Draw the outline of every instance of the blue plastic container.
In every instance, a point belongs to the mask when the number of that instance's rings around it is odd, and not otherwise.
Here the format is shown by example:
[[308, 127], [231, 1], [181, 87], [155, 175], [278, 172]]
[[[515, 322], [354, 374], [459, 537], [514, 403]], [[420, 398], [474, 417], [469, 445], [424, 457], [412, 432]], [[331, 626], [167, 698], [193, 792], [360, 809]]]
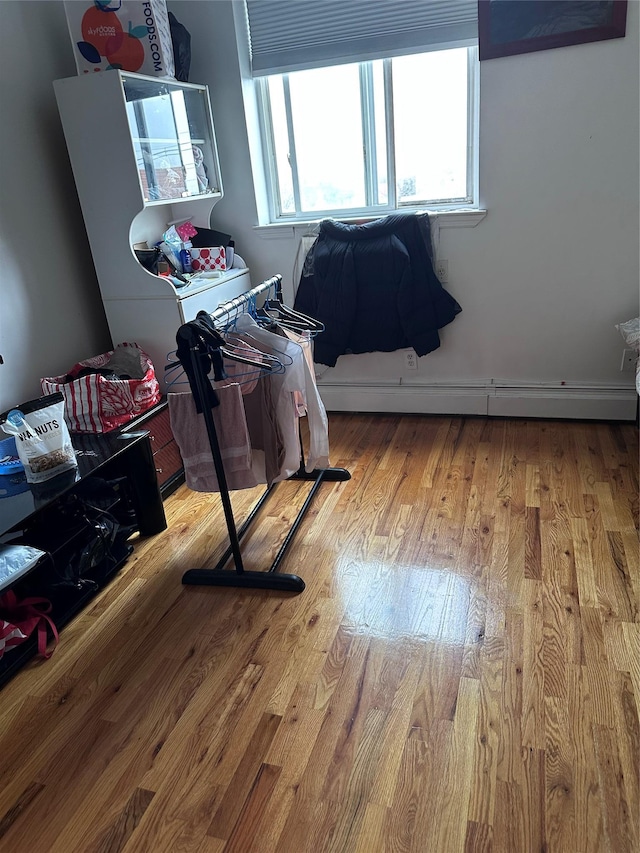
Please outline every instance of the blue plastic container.
[[15, 457], [15, 461], [0, 462], [0, 475], [7, 475], [16, 473], [24, 470], [24, 466], [19, 460], [14, 436], [10, 436], [5, 439], [0, 441], [0, 460], [7, 456]]

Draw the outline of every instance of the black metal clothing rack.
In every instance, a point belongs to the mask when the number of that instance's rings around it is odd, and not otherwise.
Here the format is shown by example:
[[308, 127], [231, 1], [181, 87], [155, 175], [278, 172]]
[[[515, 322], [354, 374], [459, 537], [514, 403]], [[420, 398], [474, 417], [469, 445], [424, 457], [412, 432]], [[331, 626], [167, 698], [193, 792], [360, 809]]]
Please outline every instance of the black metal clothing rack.
[[[279, 549], [271, 566], [266, 571], [248, 571], [244, 568], [240, 546], [240, 542], [256, 518], [277, 484], [269, 486], [242, 525], [237, 529], [234, 517], [221, 453], [211, 408], [203, 404], [203, 414], [216, 472], [229, 538], [229, 545], [214, 569], [191, 569], [186, 571], [182, 579], [183, 584], [272, 589], [300, 592], [306, 587], [299, 575], [279, 572], [279, 567], [312, 500], [322, 483], [349, 480], [351, 475], [345, 468], [317, 469], [308, 473], [302, 458], [299, 470], [289, 479], [313, 481], [313, 485]], [[278, 301], [282, 302], [282, 278], [278, 275], [267, 280], [238, 297], [220, 305], [210, 316], [214, 323], [230, 316], [233, 312], [255, 300], [259, 295], [274, 290]], [[208, 364], [195, 344], [190, 347], [192, 377], [196, 387], [191, 389], [203, 401], [207, 400]], [[236, 571], [231, 571], [224, 568], [232, 555]], [[185, 330], [189, 324], [185, 324], [180, 331]]]

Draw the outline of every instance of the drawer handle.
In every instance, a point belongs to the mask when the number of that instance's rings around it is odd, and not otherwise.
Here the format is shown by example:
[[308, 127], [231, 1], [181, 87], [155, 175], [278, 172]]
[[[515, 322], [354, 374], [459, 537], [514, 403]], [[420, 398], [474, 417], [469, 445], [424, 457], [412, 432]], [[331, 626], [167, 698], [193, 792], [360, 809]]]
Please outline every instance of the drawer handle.
[[163, 473], [163, 469], [161, 468], [157, 468], [155, 469], [157, 473]]

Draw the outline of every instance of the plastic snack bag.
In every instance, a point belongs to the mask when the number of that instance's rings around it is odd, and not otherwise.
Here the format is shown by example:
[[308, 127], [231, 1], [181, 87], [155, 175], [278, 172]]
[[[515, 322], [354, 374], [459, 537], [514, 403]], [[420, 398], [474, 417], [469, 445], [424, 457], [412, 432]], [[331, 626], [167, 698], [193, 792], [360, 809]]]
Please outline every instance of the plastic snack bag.
[[0, 425], [6, 434], [15, 436], [18, 456], [24, 466], [26, 479], [30, 483], [41, 483], [77, 466], [77, 462], [67, 426], [64, 419], [64, 399], [62, 393], [55, 393], [25, 403], [20, 406], [0, 415]]

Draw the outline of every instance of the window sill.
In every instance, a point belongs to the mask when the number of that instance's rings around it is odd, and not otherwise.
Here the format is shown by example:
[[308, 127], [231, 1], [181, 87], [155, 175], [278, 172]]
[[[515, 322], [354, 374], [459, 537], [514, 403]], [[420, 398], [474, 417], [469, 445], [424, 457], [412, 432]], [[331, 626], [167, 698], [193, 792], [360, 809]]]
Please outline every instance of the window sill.
[[[254, 226], [253, 231], [260, 237], [264, 239], [284, 239], [301, 236], [317, 227], [322, 219], [305, 221], [286, 222]], [[436, 211], [431, 214], [434, 222], [441, 228], [471, 228], [479, 224], [487, 215], [487, 209]], [[360, 217], [353, 220], [362, 223], [364, 218]], [[349, 218], [345, 217], [339, 221], [350, 222]], [[371, 217], [371, 221], [381, 217]]]

